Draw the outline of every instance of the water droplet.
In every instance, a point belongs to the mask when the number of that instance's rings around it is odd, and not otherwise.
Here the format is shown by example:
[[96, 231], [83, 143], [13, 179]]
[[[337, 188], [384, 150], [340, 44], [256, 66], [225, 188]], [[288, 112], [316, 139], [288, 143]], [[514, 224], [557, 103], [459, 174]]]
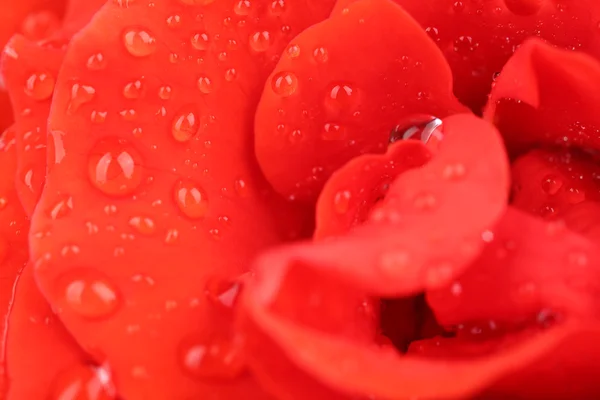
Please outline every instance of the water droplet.
[[269, 31], [262, 31], [260, 32], [256, 32], [250, 36], [250, 47], [253, 51], [258, 52], [265, 52], [269, 48], [271, 44], [271, 39]]
[[452, 264], [445, 262], [443, 262], [436, 265], [431, 265], [427, 270], [426, 278], [428, 286], [429, 286], [433, 289], [448, 284], [453, 275], [454, 271]]
[[94, 147], [89, 156], [88, 169], [88, 173], [91, 183], [99, 190], [107, 195], [116, 196], [124, 196], [133, 193], [141, 184], [143, 175], [142, 170], [142, 159], [138, 152], [125, 140], [112, 139], [108, 138], [101, 141]]
[[243, 372], [245, 363], [242, 354], [243, 341], [236, 337], [232, 338], [228, 337], [229, 335], [203, 332], [189, 337], [185, 339], [180, 348], [181, 363], [185, 371], [189, 374], [197, 378], [227, 378], [232, 379], [237, 377]]
[[139, 57], [145, 57], [153, 54], [156, 50], [156, 40], [152, 34], [145, 30], [137, 28], [130, 28], [125, 31], [123, 35], [123, 41], [126, 49], [132, 56]]
[[192, 36], [191, 40], [191, 44], [195, 49], [203, 51], [208, 49], [209, 45], [209, 37], [207, 33], [203, 32], [199, 33], [197, 33]]
[[166, 21], [168, 27], [172, 29], [175, 29], [181, 26], [181, 17], [178, 15], [171, 15], [173, 16], [169, 16]]
[[542, 179], [542, 188], [547, 194], [551, 195], [555, 195], [560, 190], [563, 185], [563, 183], [562, 179], [556, 176], [552, 175], [548, 175]]
[[179, 234], [178, 230], [174, 229], [169, 229], [165, 237], [165, 243], [168, 244], [174, 244], [178, 239], [179, 238]]
[[283, 71], [274, 75], [272, 79], [272, 89], [274, 93], [278, 95], [283, 97], [287, 97], [293, 94], [297, 90], [298, 86], [298, 81], [296, 75], [290, 72]]
[[156, 229], [154, 221], [148, 217], [137, 216], [133, 216], [129, 221], [129, 225], [133, 227], [140, 233], [144, 235], [152, 235]]
[[139, 98], [142, 94], [143, 89], [143, 85], [141, 81], [140, 80], [136, 80], [125, 85], [123, 92], [124, 97], [128, 99], [135, 99]]
[[199, 118], [192, 109], [192, 106], [188, 106], [181, 110], [174, 118], [172, 122], [171, 132], [174, 139], [179, 142], [186, 142], [192, 139], [198, 131], [199, 127]]
[[247, 183], [242, 179], [237, 179], [234, 184], [236, 193], [241, 197], [247, 197], [249, 194], [249, 189]]
[[286, 6], [286, 4], [284, 0], [273, 0], [271, 4], [270, 11], [272, 15], [276, 16], [280, 16], [284, 13]]
[[49, 74], [45, 73], [35, 73], [30, 76], [27, 80], [25, 86], [25, 93], [29, 96], [36, 100], [40, 101], [48, 99], [52, 96], [56, 82], [53, 76]]
[[160, 86], [158, 94], [160, 99], [165, 100], [167, 100], [171, 98], [172, 90], [173, 89], [169, 86]]
[[96, 91], [92, 86], [77, 83], [72, 86], [70, 95], [70, 99], [68, 105], [68, 113], [74, 113], [83, 105], [90, 102], [94, 98]]
[[234, 6], [234, 13], [240, 16], [246, 16], [250, 14], [252, 5], [250, 1], [248, 0], [239, 0]]
[[8, 204], [8, 200], [6, 198], [2, 197], [0, 197], [0, 211], [4, 209]]
[[389, 252], [383, 253], [380, 257], [377, 265], [379, 270], [384, 276], [389, 277], [397, 277], [402, 276], [410, 265], [410, 255], [407, 251], [401, 250], [396, 250]]
[[181, 180], [176, 185], [174, 189], [175, 202], [181, 211], [188, 217], [194, 219], [204, 218], [208, 210], [208, 202], [206, 194], [200, 186], [189, 180]]
[[582, 202], [586, 200], [586, 195], [585, 191], [579, 189], [574, 187], [571, 187], [566, 190], [567, 200], [568, 200], [570, 204], [577, 204]]
[[287, 53], [290, 58], [296, 58], [300, 56], [300, 48], [299, 46], [294, 44], [295, 45], [290, 45], [287, 50]]
[[213, 277], [208, 279], [205, 288], [205, 293], [207, 298], [219, 311], [226, 310], [231, 310], [238, 298], [241, 288], [241, 283], [238, 281]]
[[8, 255], [10, 246], [9, 242], [4, 238], [5, 237], [0, 236], [0, 265], [5, 261]]
[[111, 283], [109, 279], [98, 271], [93, 269], [84, 268], [71, 271], [59, 280], [59, 286], [63, 292], [65, 302], [72, 311], [85, 318], [100, 318], [109, 316], [116, 311], [119, 305], [119, 300], [116, 287]]
[[389, 141], [393, 143], [399, 140], [420, 140], [426, 143], [436, 143], [442, 140], [443, 136], [442, 127], [442, 120], [433, 116], [417, 115], [408, 118], [392, 130]]
[[54, 381], [51, 387], [49, 400], [114, 400], [115, 390], [107, 372], [87, 365], [80, 364], [70, 368], [60, 373]]
[[328, 90], [324, 101], [326, 109], [330, 112], [336, 114], [343, 112], [353, 113], [359, 102], [357, 90], [348, 84], [335, 84]]
[[48, 210], [48, 214], [53, 220], [58, 219], [64, 217], [69, 214], [73, 207], [73, 200], [72, 196], [62, 196], [60, 200], [53, 206]]
[[430, 210], [435, 207], [437, 203], [437, 199], [436, 198], [433, 194], [429, 193], [422, 193], [418, 195], [417, 195], [414, 200], [414, 207], [420, 210]]
[[454, 51], [465, 56], [466, 57], [478, 47], [478, 43], [474, 41], [474, 39], [470, 36], [459, 36], [454, 42]]
[[123, 8], [127, 8], [131, 5], [137, 2], [137, 0], [113, 0], [113, 3]]
[[47, 11], [36, 11], [38, 12], [33, 12], [27, 15], [21, 24], [21, 34], [31, 41], [41, 41], [50, 37], [57, 31], [60, 29], [61, 23], [59, 19], [54, 13]]
[[212, 90], [212, 83], [210, 79], [206, 76], [201, 76], [198, 80], [197, 84], [200, 91], [205, 94], [209, 94]]
[[95, 110], [91, 112], [90, 118], [92, 122], [96, 124], [103, 123], [106, 121], [107, 113], [108, 112], [104, 112]]
[[333, 123], [326, 123], [323, 127], [321, 134], [321, 139], [329, 141], [342, 140], [346, 138], [346, 131], [341, 125]]
[[101, 53], [97, 53], [92, 55], [88, 58], [86, 65], [88, 69], [97, 71], [106, 68], [107, 64], [107, 62], [103, 54]]
[[452, 163], [448, 164], [443, 168], [442, 173], [443, 178], [449, 180], [458, 180], [462, 178], [466, 175], [466, 168], [464, 164], [460, 163]]
[[526, 16], [532, 15], [537, 13], [541, 7], [544, 0], [504, 0], [505, 4], [508, 9], [513, 13], [517, 15]]
[[329, 57], [328, 51], [326, 48], [322, 47], [317, 47], [313, 52], [313, 56], [315, 60], [319, 63], [325, 63], [328, 61]]
[[225, 77], [226, 81], [231, 82], [235, 80], [237, 76], [237, 72], [235, 68], [229, 68], [225, 73]]
[[348, 211], [350, 202], [352, 197], [351, 192], [347, 190], [339, 191], [334, 195], [333, 204], [335, 212], [339, 214], [344, 214]]

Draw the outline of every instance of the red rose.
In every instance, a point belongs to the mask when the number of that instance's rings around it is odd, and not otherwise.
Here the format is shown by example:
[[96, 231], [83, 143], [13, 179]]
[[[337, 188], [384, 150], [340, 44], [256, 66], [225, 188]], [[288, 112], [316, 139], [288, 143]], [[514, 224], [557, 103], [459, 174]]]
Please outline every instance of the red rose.
[[241, 0], [75, 0], [0, 4], [6, 15], [0, 40], [7, 43], [2, 56], [2, 79], [12, 102], [14, 122], [0, 138], [0, 363], [0, 400], [211, 399], [541, 399], [596, 398], [600, 393], [595, 377], [600, 369], [600, 247], [599, 132], [595, 88], [600, 85], [600, 7], [595, 1], [493, 0]]

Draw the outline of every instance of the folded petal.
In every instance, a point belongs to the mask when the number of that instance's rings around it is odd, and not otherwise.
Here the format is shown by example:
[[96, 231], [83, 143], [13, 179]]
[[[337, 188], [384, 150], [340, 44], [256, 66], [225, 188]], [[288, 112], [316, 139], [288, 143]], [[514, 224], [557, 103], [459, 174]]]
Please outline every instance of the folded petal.
[[497, 324], [518, 324], [531, 318], [546, 318], [549, 313], [560, 316], [596, 319], [600, 314], [600, 250], [596, 243], [569, 230], [560, 222], [548, 222], [514, 209], [509, 209], [496, 227], [487, 232], [488, 242], [480, 256], [463, 275], [445, 289], [429, 292], [427, 298], [438, 320], [444, 325], [452, 325], [472, 321], [493, 321]]
[[600, 84], [600, 62], [585, 54], [555, 48], [537, 39], [530, 39], [524, 43], [507, 63], [498, 77], [490, 95], [490, 99], [485, 111], [485, 117], [498, 126], [511, 152], [517, 153], [539, 145], [555, 145], [567, 147], [573, 146], [596, 149], [600, 148], [600, 119], [596, 111], [596, 105], [600, 100], [600, 95], [594, 88]]
[[382, 153], [387, 147], [391, 132], [397, 124], [416, 113], [431, 115], [441, 118], [465, 110], [452, 95], [451, 73], [440, 51], [410, 16], [390, 0], [368, 0], [355, 3], [348, 7], [348, 12], [334, 15], [321, 23], [311, 27], [293, 39], [273, 72], [267, 80], [256, 114], [255, 125], [255, 147], [260, 166], [271, 184], [282, 195], [311, 202], [316, 199], [325, 182], [333, 172], [355, 156], [366, 153]]
[[329, 13], [332, 3], [308, 0], [272, 10], [272, 1], [257, 1], [247, 5], [232, 0], [206, 3], [183, 1], [139, 1], [109, 1], [71, 41], [58, 77], [49, 120], [48, 173], [46, 185], [32, 219], [32, 256], [41, 290], [82, 348], [100, 350], [92, 354], [98, 363], [108, 365], [122, 398], [162, 399], [215, 396], [224, 399], [248, 396], [257, 400], [269, 397], [248, 374], [231, 321], [231, 310], [239, 276], [245, 272], [251, 258], [262, 249], [303, 234], [304, 225], [313, 217], [303, 209], [293, 208], [272, 193], [256, 165], [251, 147], [253, 114], [260, 95], [261, 86], [289, 38]]
[[[416, 20], [443, 52], [452, 70], [454, 81], [454, 90], [458, 98], [477, 112], [483, 109], [494, 78], [517, 49], [530, 37], [538, 37], [557, 47], [571, 51], [576, 50], [587, 53], [596, 58], [600, 58], [600, 34], [597, 28], [597, 24], [600, 17], [600, 3], [594, 0], [563, 1], [541, 0], [461, 0], [394, 0]], [[358, 0], [338, 0], [334, 13], [342, 13], [348, 5]]]

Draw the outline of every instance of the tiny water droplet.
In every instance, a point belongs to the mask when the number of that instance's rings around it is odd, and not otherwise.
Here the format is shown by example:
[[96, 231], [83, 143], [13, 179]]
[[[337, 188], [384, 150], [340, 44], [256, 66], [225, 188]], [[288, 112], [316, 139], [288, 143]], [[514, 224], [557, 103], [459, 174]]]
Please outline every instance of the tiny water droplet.
[[180, 357], [182, 365], [185, 371], [193, 377], [202, 379], [211, 378], [232, 379], [237, 377], [243, 372], [245, 364], [242, 353], [243, 342], [236, 338], [231, 338], [227, 335], [203, 332], [187, 337], [182, 343], [180, 350]]

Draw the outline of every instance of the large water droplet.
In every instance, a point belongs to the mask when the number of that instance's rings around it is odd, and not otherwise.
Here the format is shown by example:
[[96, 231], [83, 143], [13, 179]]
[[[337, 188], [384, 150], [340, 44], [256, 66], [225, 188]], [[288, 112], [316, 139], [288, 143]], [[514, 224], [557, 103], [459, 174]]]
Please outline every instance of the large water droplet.
[[193, 111], [191, 105], [181, 110], [174, 118], [172, 123], [171, 132], [174, 139], [179, 142], [186, 142], [192, 139], [196, 134], [199, 128], [199, 119], [195, 112]]
[[283, 97], [287, 97], [293, 94], [297, 90], [298, 86], [298, 80], [295, 74], [291, 72], [282, 71], [278, 73], [273, 76], [271, 84], [273, 92], [278, 95]]
[[41, 72], [43, 73], [35, 73], [30, 76], [27, 80], [25, 86], [25, 93], [36, 100], [40, 101], [48, 99], [52, 96], [56, 82], [53, 76], [49, 74]]
[[106, 317], [114, 313], [117, 309], [120, 303], [117, 289], [109, 279], [97, 270], [86, 268], [82, 268], [71, 271], [59, 280], [59, 285], [62, 289], [66, 304], [72, 311], [85, 318], [101, 318]]
[[133, 193], [140, 185], [143, 177], [142, 168], [142, 159], [138, 152], [127, 141], [112, 138], [100, 141], [92, 150], [89, 157], [88, 168], [88, 173], [91, 183], [99, 190], [106, 194], [113, 196], [124, 196]]
[[436, 143], [443, 139], [442, 126], [442, 120], [432, 116], [416, 116], [407, 118], [404, 122], [396, 126], [391, 132], [389, 142], [393, 143], [399, 140], [420, 140], [426, 143]]
[[123, 35], [123, 42], [127, 51], [132, 55], [136, 57], [145, 57], [153, 54], [156, 50], [156, 40], [153, 35], [144, 29], [136, 28], [128, 28]]
[[174, 191], [175, 201], [180, 210], [189, 218], [198, 219], [204, 217], [208, 210], [208, 200], [206, 194], [201, 186], [190, 180], [180, 180], [175, 186]]

